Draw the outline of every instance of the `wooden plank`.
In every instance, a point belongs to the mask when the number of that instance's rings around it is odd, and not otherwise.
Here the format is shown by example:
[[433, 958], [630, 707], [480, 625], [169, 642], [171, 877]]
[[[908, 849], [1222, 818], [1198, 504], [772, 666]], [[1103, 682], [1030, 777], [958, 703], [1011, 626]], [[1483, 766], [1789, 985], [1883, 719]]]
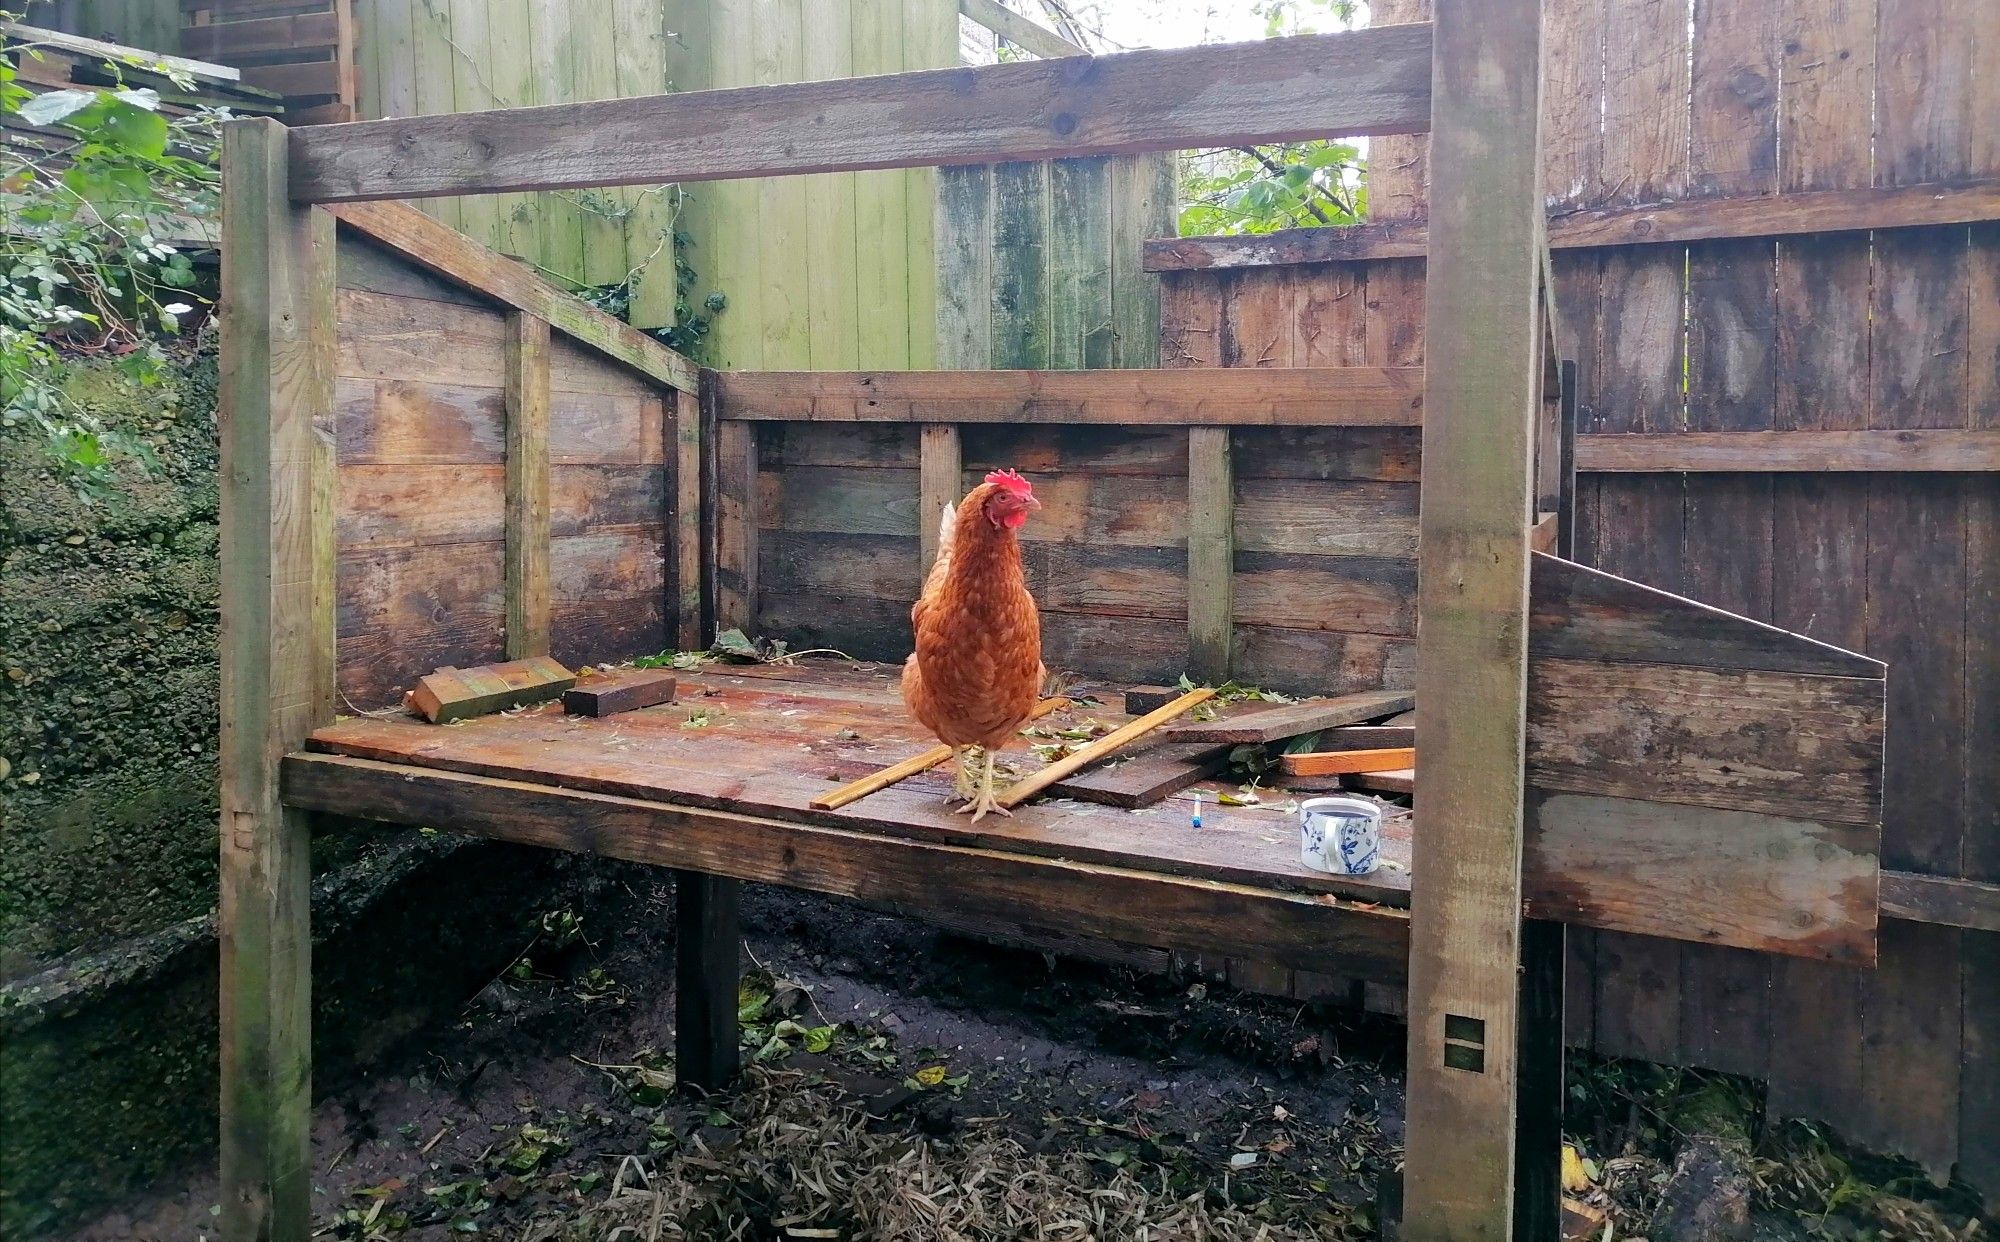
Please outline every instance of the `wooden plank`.
[[[1595, 249], [1724, 239], [1797, 237], [1985, 222], [2000, 219], [2000, 181], [1977, 180], [1881, 188], [1803, 190], [1770, 196], [1604, 206], [1552, 214], [1546, 224], [1551, 250]], [[1149, 271], [1183, 271], [1423, 257], [1428, 251], [1428, 222], [1417, 218], [1335, 228], [1309, 228], [1243, 236], [1151, 239], [1145, 243], [1144, 266]]]
[[1214, 721], [1190, 722], [1169, 727], [1164, 735], [1172, 741], [1242, 744], [1266, 744], [1296, 736], [1386, 716], [1409, 709], [1416, 700], [1411, 692], [1390, 690], [1360, 693], [1260, 709]]
[[1415, 725], [1385, 725], [1351, 725], [1328, 729], [1321, 734], [1320, 745], [1328, 751], [1356, 750], [1393, 747], [1409, 748], [1415, 745]]
[[1053, 310], [1049, 293], [1049, 164], [1041, 162], [1016, 162], [994, 165], [991, 170], [994, 251], [992, 256], [990, 365], [997, 368], [1049, 368], [1052, 364]]
[[1524, 892], [1532, 914], [1609, 930], [1835, 961], [1854, 966], [1875, 964], [1877, 837], [1873, 829], [1733, 810], [1663, 805], [1655, 802], [1536, 791], [1530, 796], [1532, 826], [1524, 856]]
[[411, 698], [411, 706], [432, 724], [444, 724], [558, 698], [576, 683], [575, 674], [558, 662], [544, 655], [466, 669], [446, 668], [420, 678]]
[[1343, 787], [1372, 792], [1387, 793], [1415, 794], [1415, 768], [1401, 770], [1353, 774], [1342, 778]]
[[1880, 879], [1880, 901], [1883, 917], [1986, 931], [2000, 931], [2000, 883], [1989, 882], [1890, 870], [1882, 872]]
[[548, 655], [550, 638], [550, 460], [549, 323], [519, 310], [508, 316], [506, 364], [506, 505], [505, 528], [507, 595], [506, 648], [510, 660]]
[[720, 422], [716, 428], [716, 497], [714, 519], [716, 584], [713, 595], [717, 630], [754, 628], [759, 608], [758, 517], [759, 502], [757, 429], [752, 423]]
[[1235, 499], [1230, 430], [1226, 427], [1190, 427], [1188, 465], [1187, 610], [1189, 625], [1188, 669], [1191, 676], [1203, 681], [1222, 682], [1230, 677], [1234, 644], [1232, 622], [1235, 610], [1235, 550], [1234, 523]]
[[332, 714], [323, 670], [333, 653], [316, 649], [331, 607], [322, 599], [332, 537], [329, 506], [314, 491], [325, 482], [319, 423], [331, 431], [334, 235], [324, 214], [292, 207], [285, 198], [285, 128], [262, 118], [231, 121], [223, 129], [225, 239], [222, 293], [228, 307], [220, 380], [221, 609], [231, 619], [221, 638], [220, 847], [222, 1229], [237, 1238], [298, 1237], [310, 1230], [310, 817], [280, 803], [278, 759]]
[[675, 182], [1227, 146], [1331, 136], [1421, 132], [1429, 126], [1429, 25], [1413, 24], [1338, 34], [760, 87], [569, 104], [447, 117], [387, 119], [294, 134], [292, 196], [299, 202], [324, 202]]
[[[183, 26], [180, 40], [182, 51], [217, 60], [267, 51], [287, 51], [321, 45], [332, 46], [338, 34], [337, 14], [329, 9], [325, 11], [238, 21]], [[239, 71], [225, 69], [220, 65], [210, 65], [209, 69], [239, 80]]]
[[1162, 743], [1136, 754], [1063, 779], [1049, 788], [1053, 796], [1128, 808], [1139, 808], [1153, 805], [1222, 771], [1228, 764], [1231, 747], [1214, 745]]
[[1185, 370], [1151, 369], [1067, 371], [999, 370], [880, 372], [717, 372], [717, 386], [725, 420], [1098, 424], [1417, 426], [1420, 422], [1423, 369], [1415, 367], [1345, 367], [1341, 368], [1280, 368], [1222, 376]]
[[566, 691], [561, 698], [565, 713], [590, 717], [600, 717], [672, 702], [677, 689], [677, 681], [672, 673], [662, 670], [638, 670], [591, 678]]
[[1406, 770], [1415, 767], [1415, 748], [1389, 748], [1383, 749], [1285, 754], [1281, 759], [1281, 769], [1288, 776], [1323, 776]]
[[703, 486], [707, 453], [700, 402], [685, 394], [672, 394], [675, 486], [672, 517], [674, 548], [675, 617], [673, 629], [676, 644], [684, 651], [702, 647], [705, 598], [703, 499]]
[[738, 1023], [741, 939], [739, 910], [741, 882], [691, 870], [674, 870], [676, 909], [676, 1076], [679, 1087], [702, 1095], [726, 1088], [739, 1074]]
[[515, 309], [546, 319], [554, 329], [665, 385], [690, 394], [698, 393], [698, 370], [692, 362], [639, 331], [565, 293], [516, 262], [484, 248], [414, 208], [393, 202], [352, 203], [332, 209], [339, 220], [425, 269], [479, 291]]
[[1001, 807], [1014, 807], [1071, 774], [1116, 753], [1119, 749], [1214, 696], [1215, 690], [1204, 687], [1187, 692], [1174, 701], [1093, 741], [1077, 751], [1044, 766], [1007, 789], [999, 799]]
[[1608, 663], [1537, 656], [1529, 674], [1528, 783], [1552, 789], [1854, 824], [1875, 824], [1882, 813], [1883, 680], [1632, 663]]
[[955, 425], [929, 423], [921, 426], [920, 435], [919, 496], [917, 531], [920, 540], [919, 587], [937, 557], [942, 516], [947, 508], [954, 509], [962, 498], [963, 464], [959, 430]]
[[1989, 472], [2000, 470], [2000, 429], [1877, 430], [1825, 430], [1715, 431], [1641, 435], [1586, 435], [1578, 437], [1578, 470], [1599, 473], [1666, 473]]
[[1877, 660], [1553, 556], [1539, 554], [1533, 559], [1529, 648], [1532, 657], [1761, 670], [1876, 679], [1885, 677], [1886, 667]]
[[224, 65], [132, 47], [18, 22], [9, 22], [5, 30], [10, 38], [45, 46], [94, 60], [106, 60], [120, 65], [136, 54], [146, 63], [156, 63], [200, 81], [229, 86], [241, 81], [240, 71]]
[[986, 164], [937, 170], [936, 279], [937, 293], [936, 356], [939, 366], [964, 369], [984, 369], [992, 364], [992, 267], [995, 248], [992, 197], [992, 169]]
[[874, 833], [808, 826], [722, 812], [334, 756], [293, 755], [286, 762], [286, 798], [294, 806], [393, 822], [440, 826], [503, 839], [874, 901], [891, 901], [1056, 926], [1121, 942], [1264, 958], [1289, 965], [1338, 964], [1354, 973], [1394, 980], [1403, 976], [1408, 920], [1402, 911], [1308, 895], [990, 850], [902, 840]]
[[1414, 848], [1412, 885], [1426, 894], [1412, 927], [1404, 1238], [1508, 1237], [1513, 1216], [1523, 811], [1519, 779], [1525, 732], [1529, 551], [1526, 525], [1533, 495], [1533, 429], [1541, 398], [1540, 254], [1543, 244], [1539, 143], [1541, 11], [1535, 0], [1437, 0], [1434, 120], [1430, 157], [1433, 242], [1425, 295], [1426, 422], [1416, 707], [1426, 759], [1415, 780], [1427, 823]]
[[1089, 55], [1088, 51], [1044, 26], [1016, 13], [993, 0], [958, 0], [958, 9], [961, 14], [1020, 48], [1042, 58], [1054, 58]]
[[1110, 168], [1120, 157], [1092, 157], [1051, 162], [1048, 175], [1048, 255], [1050, 295], [1050, 352], [1046, 364], [1053, 369], [1098, 368], [1116, 365], [1117, 309], [1114, 302], [1111, 241], [1113, 185]]

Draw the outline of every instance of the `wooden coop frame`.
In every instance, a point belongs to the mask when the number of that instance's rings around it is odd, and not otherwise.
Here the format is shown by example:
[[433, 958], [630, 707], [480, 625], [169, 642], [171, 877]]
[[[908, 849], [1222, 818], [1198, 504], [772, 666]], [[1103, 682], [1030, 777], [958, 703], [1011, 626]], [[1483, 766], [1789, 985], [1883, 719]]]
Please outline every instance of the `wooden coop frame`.
[[[304, 1238], [310, 1229], [308, 840], [315, 817], [342, 815], [450, 829], [673, 867], [680, 899], [678, 1069], [691, 1086], [719, 1086], [734, 1070], [738, 884], [747, 879], [918, 907], [951, 906], [1136, 944], [1253, 956], [1409, 984], [1410, 1058], [1404, 1237], [1557, 1237], [1563, 922], [1701, 939], [1867, 965], [1874, 959], [1883, 669], [1878, 663], [1559, 560], [1568, 461], [1539, 184], [1540, 15], [1537, 0], [1438, 0], [1436, 21], [1328, 36], [288, 130], [265, 119], [232, 122], [225, 135], [222, 535], [222, 1207], [226, 1238]], [[1231, 667], [1231, 427], [1422, 426], [1424, 475], [1415, 696], [1423, 825], [1403, 892], [1155, 866], [1128, 845], [993, 831], [952, 836], [884, 811], [814, 815], [459, 760], [418, 762], [361, 725], [336, 724], [336, 223], [440, 277], [477, 290], [504, 313], [505, 646], [510, 659], [549, 653], [551, 340], [579, 342], [655, 386], [667, 406], [668, 611], [683, 647], [747, 616], [755, 596], [757, 421], [875, 421], [922, 425], [922, 512], [957, 494], [961, 423], [1046, 421], [1187, 427], [1190, 667], [1214, 677]], [[1216, 371], [709, 373], [391, 199], [991, 162], [1428, 130], [1432, 138], [1426, 367]], [[1832, 759], [1780, 758], [1817, 779], [1811, 796], [1787, 791], [1782, 772], [1745, 774], [1739, 751], [1803, 701]], [[1701, 759], [1658, 774], [1659, 748], [1627, 745], [1588, 708], [1618, 694], [1658, 697], [1654, 732]], [[1740, 698], [1758, 702], [1700, 740], [1682, 716]], [[1685, 832], [1666, 883], [1646, 870], [1662, 833]], [[1746, 883], [1774, 896], [1767, 911], [1735, 899]]]

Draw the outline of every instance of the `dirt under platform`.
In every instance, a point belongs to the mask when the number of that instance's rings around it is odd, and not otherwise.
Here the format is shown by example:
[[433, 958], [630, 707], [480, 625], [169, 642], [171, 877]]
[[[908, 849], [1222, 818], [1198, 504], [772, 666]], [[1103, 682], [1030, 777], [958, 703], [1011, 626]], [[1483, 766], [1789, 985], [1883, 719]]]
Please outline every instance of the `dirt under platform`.
[[[543, 916], [513, 969], [479, 993], [450, 1028], [428, 1032], [385, 1074], [320, 1106], [314, 1130], [314, 1218], [319, 1237], [392, 1240], [484, 1236], [539, 1242], [624, 1238], [743, 1239], [1283, 1239], [1376, 1237], [1376, 1189], [1400, 1160], [1402, 1027], [1379, 1019], [1242, 996], [1219, 987], [995, 948], [841, 902], [752, 887], [746, 894], [745, 1078], [742, 1089], [694, 1103], [672, 1091], [672, 894], [662, 872], [614, 868], [624, 899], [595, 927], [562, 910]], [[191, 1240], [217, 1237], [212, 1176], [181, 1191], [97, 1221], [75, 1238]], [[1619, 1238], [1638, 1235], [1667, 1164], [1632, 1156], [1593, 1166], [1589, 1197], [1616, 1214]], [[1788, 1221], [1764, 1220], [1757, 1237], [1803, 1237]]]

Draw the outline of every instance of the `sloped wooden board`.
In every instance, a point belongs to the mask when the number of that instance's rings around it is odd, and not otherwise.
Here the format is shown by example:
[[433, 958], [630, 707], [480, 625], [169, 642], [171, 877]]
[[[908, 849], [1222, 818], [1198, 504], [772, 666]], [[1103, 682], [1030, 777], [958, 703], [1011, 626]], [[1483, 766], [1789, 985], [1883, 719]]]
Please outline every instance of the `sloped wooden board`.
[[1533, 562], [1526, 762], [1529, 826], [1524, 845], [1524, 893], [1531, 914], [1587, 926], [1866, 965], [1875, 961], [1886, 671], [1878, 661], [1551, 556], [1537, 554]]

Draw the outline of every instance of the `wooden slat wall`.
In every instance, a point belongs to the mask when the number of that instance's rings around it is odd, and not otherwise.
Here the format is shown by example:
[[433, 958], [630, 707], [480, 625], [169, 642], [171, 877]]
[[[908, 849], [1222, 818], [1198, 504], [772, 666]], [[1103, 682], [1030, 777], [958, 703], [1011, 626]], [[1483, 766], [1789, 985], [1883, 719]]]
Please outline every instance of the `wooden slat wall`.
[[[339, 687], [351, 708], [383, 706], [436, 666], [475, 664], [505, 656], [507, 316], [473, 295], [418, 272], [347, 232], [340, 239], [337, 390]], [[548, 345], [548, 585], [551, 655], [570, 664], [656, 653], [670, 644], [667, 590], [670, 524], [675, 483], [669, 396], [648, 382], [558, 336]]]
[[[1581, 480], [1578, 557], [1601, 568], [1880, 658], [1890, 665], [1883, 866], [1990, 882], [2000, 871], [2000, 472], [1973, 473], [1599, 474]], [[2000, 149], [1987, 131], [2000, 71], [2000, 13], [1978, 0], [1779, 1], [1549, 0], [1545, 179], [1554, 210], [1957, 181], [2000, 174]], [[2000, 424], [2000, 225], [1980, 225], [1563, 251], [1554, 256], [1558, 301], [1579, 368], [1581, 431], [1607, 434], [1790, 430], [1986, 429]], [[1859, 1140], [1906, 1154], [2000, 1194], [2000, 933], [1890, 920], [1883, 922], [1875, 972], [1606, 932], [1571, 931], [1571, 1038], [1604, 1052], [1766, 1076], [1775, 1112], [1825, 1119]], [[1360, 362], [1421, 361], [1421, 260], [1169, 273], [1165, 286], [1167, 359], [1244, 366], [1328, 335], [1312, 311], [1361, 290]], [[1377, 220], [1422, 218], [1424, 139], [1376, 140], [1370, 195]], [[1419, 0], [1377, 6], [1378, 21], [1427, 18]], [[1267, 347], [1262, 323], [1275, 323], [1285, 346]]]

